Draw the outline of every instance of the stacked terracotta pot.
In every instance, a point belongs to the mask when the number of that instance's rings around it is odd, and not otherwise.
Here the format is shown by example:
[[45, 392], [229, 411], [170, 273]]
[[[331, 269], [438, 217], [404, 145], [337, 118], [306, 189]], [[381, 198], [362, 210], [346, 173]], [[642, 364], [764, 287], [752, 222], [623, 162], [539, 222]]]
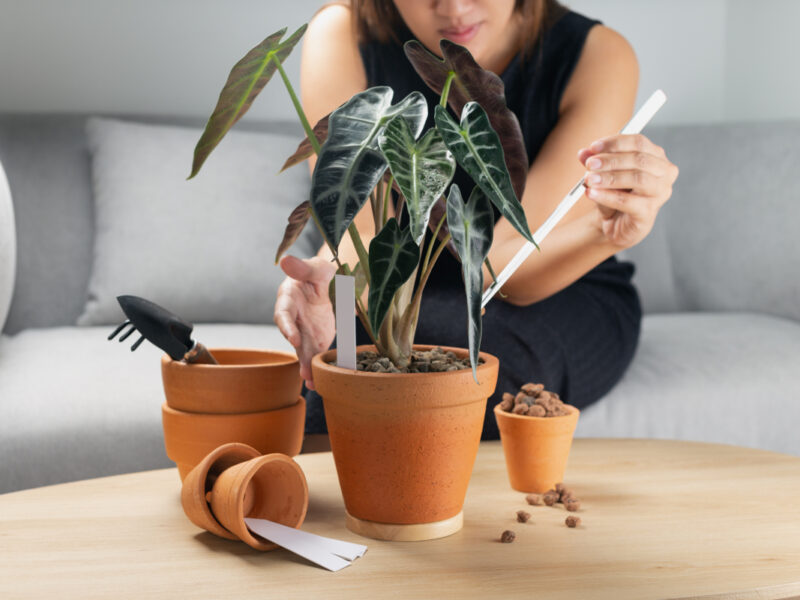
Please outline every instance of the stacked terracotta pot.
[[162, 376], [166, 399], [162, 411], [166, 453], [177, 465], [181, 480], [212, 451], [226, 443], [237, 442], [249, 445], [260, 454], [280, 453], [290, 456], [298, 455], [302, 446], [305, 417], [305, 401], [299, 394], [302, 382], [299, 373], [299, 365], [296, 354], [278, 351], [210, 348], [211, 352], [219, 364], [189, 364], [162, 356]]

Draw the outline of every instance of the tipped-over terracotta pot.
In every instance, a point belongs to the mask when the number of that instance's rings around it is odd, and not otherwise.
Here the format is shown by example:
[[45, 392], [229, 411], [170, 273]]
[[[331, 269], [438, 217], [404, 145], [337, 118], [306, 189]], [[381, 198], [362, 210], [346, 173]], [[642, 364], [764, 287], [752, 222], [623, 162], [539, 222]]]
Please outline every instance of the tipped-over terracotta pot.
[[257, 450], [244, 444], [232, 443], [221, 446], [210, 453], [187, 475], [182, 488], [181, 499], [184, 512], [194, 524], [224, 538], [242, 541], [259, 550], [270, 550], [278, 547], [251, 533], [243, 520], [247, 517], [267, 519], [291, 527], [299, 528], [305, 517], [308, 504], [308, 491], [306, 479], [300, 467], [290, 458], [282, 454], [259, 455]]
[[564, 481], [564, 476], [575, 429], [581, 411], [567, 404], [570, 414], [556, 417], [537, 417], [513, 414], [502, 410], [499, 404], [494, 407], [494, 413], [500, 433], [510, 484], [513, 489], [529, 493], [542, 493], [554, 487], [556, 483]]
[[[315, 387], [322, 397], [332, 450], [348, 517], [346, 526], [357, 533], [383, 539], [429, 539], [451, 534], [460, 529], [463, 504], [480, 440], [487, 399], [495, 390], [498, 368], [497, 358], [485, 353], [479, 354], [485, 362], [477, 367], [478, 383], [474, 381], [471, 369], [437, 373], [391, 374], [353, 371], [329, 364], [337, 354], [334, 349], [311, 359]], [[430, 524], [430, 528], [419, 529], [409, 528], [409, 536], [403, 536], [403, 525]], [[462, 349], [446, 348], [463, 358], [468, 352]], [[360, 346], [357, 351], [374, 350], [373, 346]], [[417, 351], [433, 348], [419, 345]]]
[[198, 413], [233, 414], [267, 411], [293, 405], [299, 395], [302, 383], [299, 372], [299, 361], [294, 353], [266, 350], [210, 348], [211, 352], [219, 364], [188, 364], [182, 361], [175, 361], [165, 354], [161, 361], [163, 384], [168, 407], [178, 410]]
[[194, 466], [201, 462], [206, 455], [219, 446], [231, 442], [239, 442], [252, 446], [261, 454], [280, 453], [292, 456], [299, 454], [303, 441], [305, 418], [305, 399], [301, 396], [296, 398], [295, 405], [275, 410], [241, 414], [199, 414], [175, 410], [163, 403], [162, 408], [162, 419], [166, 452], [168, 457], [176, 463], [182, 481]]
[[195, 467], [188, 474], [184, 479], [181, 494], [181, 502], [185, 513], [192, 523], [221, 537], [229, 539], [238, 539], [235, 535], [223, 527], [213, 515], [208, 501], [214, 484], [221, 473], [232, 466], [262, 456], [257, 450], [245, 444], [237, 443], [230, 443], [220, 446], [211, 452]]
[[278, 546], [251, 533], [244, 521], [245, 517], [266, 519], [291, 527], [298, 528], [304, 520], [308, 504], [308, 489], [306, 479], [299, 465], [289, 457], [282, 454], [269, 454], [230, 467], [221, 473], [213, 485], [210, 502], [214, 516], [224, 527], [250, 546], [259, 550], [271, 550]]

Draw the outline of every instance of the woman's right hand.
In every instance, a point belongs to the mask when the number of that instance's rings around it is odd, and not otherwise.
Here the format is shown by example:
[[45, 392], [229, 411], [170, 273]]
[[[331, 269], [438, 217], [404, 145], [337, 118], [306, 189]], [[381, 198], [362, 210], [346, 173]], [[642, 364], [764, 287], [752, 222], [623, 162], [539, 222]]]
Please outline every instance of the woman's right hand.
[[329, 284], [336, 271], [335, 265], [319, 256], [304, 260], [288, 255], [280, 259], [280, 267], [288, 276], [279, 287], [274, 312], [274, 320], [282, 334], [295, 348], [300, 364], [300, 375], [305, 380], [307, 389], [314, 389], [310, 363], [313, 356], [329, 348], [335, 337], [335, 319], [328, 292]]

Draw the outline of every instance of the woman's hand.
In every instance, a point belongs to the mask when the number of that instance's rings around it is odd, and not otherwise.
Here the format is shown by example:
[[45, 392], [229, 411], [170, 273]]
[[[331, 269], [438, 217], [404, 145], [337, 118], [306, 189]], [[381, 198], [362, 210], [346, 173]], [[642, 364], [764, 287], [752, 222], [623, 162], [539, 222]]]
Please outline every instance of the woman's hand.
[[329, 348], [335, 336], [335, 319], [328, 293], [329, 282], [334, 276], [337, 267], [320, 257], [303, 260], [287, 255], [280, 260], [280, 267], [288, 276], [279, 287], [274, 313], [274, 320], [282, 334], [295, 347], [300, 363], [300, 375], [305, 380], [307, 389], [314, 389], [310, 362], [314, 355]]
[[628, 248], [638, 243], [651, 231], [658, 211], [672, 194], [672, 187], [678, 175], [678, 169], [666, 156], [664, 150], [642, 135], [616, 135], [599, 140], [579, 151], [578, 158], [587, 170], [586, 179], [587, 197], [595, 202], [600, 212], [602, 232], [611, 243], [623, 248]]

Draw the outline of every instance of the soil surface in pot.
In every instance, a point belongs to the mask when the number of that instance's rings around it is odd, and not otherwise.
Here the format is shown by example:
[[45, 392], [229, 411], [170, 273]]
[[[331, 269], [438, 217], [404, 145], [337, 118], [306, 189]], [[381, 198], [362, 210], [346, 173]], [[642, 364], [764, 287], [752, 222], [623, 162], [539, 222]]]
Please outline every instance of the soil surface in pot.
[[[395, 373], [414, 373], [445, 372], [471, 368], [468, 356], [460, 359], [451, 351], [446, 351], [439, 347], [434, 347], [429, 350], [421, 351], [416, 350], [412, 352], [411, 363], [406, 367], [401, 369], [395, 366], [389, 359], [371, 351], [365, 351], [357, 353], [357, 370], [361, 371]], [[479, 364], [484, 363], [483, 359], [479, 359]]]

